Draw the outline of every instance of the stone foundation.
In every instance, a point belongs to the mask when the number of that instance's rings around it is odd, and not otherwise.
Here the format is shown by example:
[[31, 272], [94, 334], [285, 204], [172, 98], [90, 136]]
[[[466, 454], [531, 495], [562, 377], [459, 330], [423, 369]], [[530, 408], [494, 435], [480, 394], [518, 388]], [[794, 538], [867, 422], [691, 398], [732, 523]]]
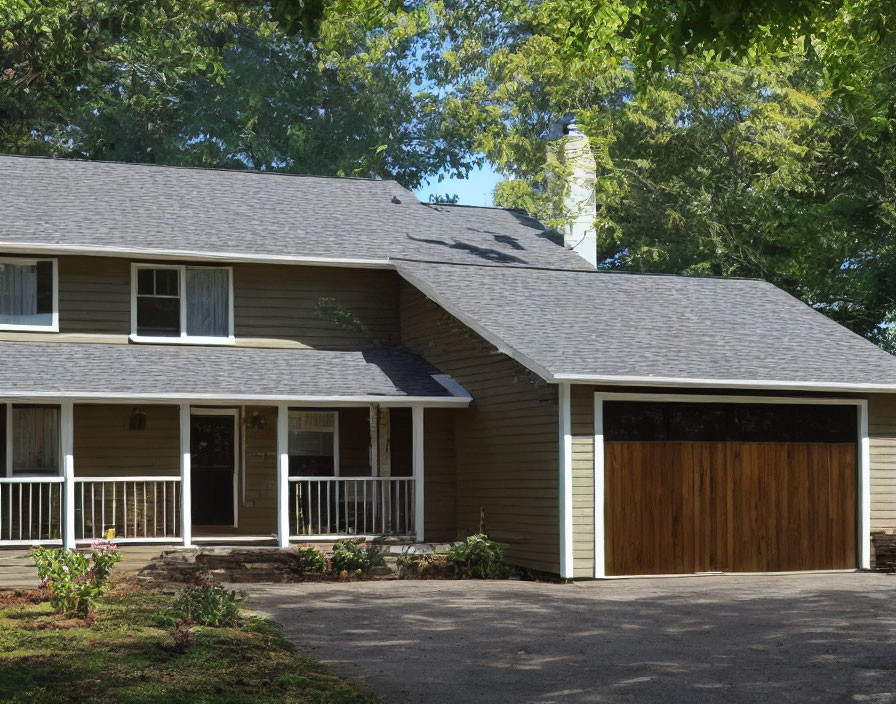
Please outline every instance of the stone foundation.
[[871, 569], [883, 572], [896, 572], [896, 534], [880, 532], [872, 533]]

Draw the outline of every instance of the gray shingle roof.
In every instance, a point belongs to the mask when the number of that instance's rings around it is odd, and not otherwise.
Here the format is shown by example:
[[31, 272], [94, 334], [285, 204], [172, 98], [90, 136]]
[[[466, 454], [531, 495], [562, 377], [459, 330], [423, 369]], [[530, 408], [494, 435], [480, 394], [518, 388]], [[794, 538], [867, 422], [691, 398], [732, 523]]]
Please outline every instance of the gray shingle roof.
[[668, 379], [722, 386], [761, 386], [750, 381], [823, 388], [871, 386], [896, 390], [896, 358], [772, 285], [756, 280], [676, 277], [601, 272], [548, 271], [404, 262], [397, 264], [400, 274], [447, 310], [504, 350], [547, 379], [575, 378], [585, 380], [652, 384]]
[[431, 376], [439, 371], [405, 349], [376, 349], [363, 352], [202, 346], [69, 343], [0, 342], [2, 369], [0, 376], [0, 397], [20, 395], [147, 396], [166, 398], [208, 398], [214, 395], [230, 399], [281, 400], [314, 397], [378, 397], [385, 402], [410, 397], [449, 399], [452, 395]]
[[508, 210], [420, 204], [414, 194], [392, 181], [301, 176], [281, 174], [5, 156], [0, 156], [0, 246], [20, 243], [135, 251], [164, 251], [206, 254], [367, 260], [378, 263], [393, 257], [422, 260], [583, 268], [586, 262], [546, 238], [544, 228], [532, 219]]

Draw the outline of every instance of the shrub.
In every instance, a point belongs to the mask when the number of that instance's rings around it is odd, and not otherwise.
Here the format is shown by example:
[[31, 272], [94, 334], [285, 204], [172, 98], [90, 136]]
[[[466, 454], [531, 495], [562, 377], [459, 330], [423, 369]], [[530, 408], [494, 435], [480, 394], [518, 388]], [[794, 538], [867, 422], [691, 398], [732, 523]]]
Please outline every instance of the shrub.
[[296, 564], [296, 568], [299, 574], [323, 574], [326, 570], [326, 559], [323, 553], [315, 548], [310, 547], [300, 547], [297, 549]]
[[330, 562], [332, 571], [337, 574], [344, 572], [366, 574], [371, 568], [385, 563], [383, 555], [377, 550], [363, 546], [363, 539], [350, 539], [335, 544]]
[[454, 577], [462, 579], [505, 579], [517, 575], [516, 571], [512, 568], [503, 564], [503, 559], [505, 546], [489, 539], [485, 534], [476, 534], [467, 538], [463, 543], [452, 548], [446, 556], [447, 562], [454, 568]]
[[178, 593], [171, 608], [172, 615], [181, 621], [197, 623], [201, 625], [219, 627], [233, 625], [239, 619], [240, 615], [238, 603], [242, 600], [242, 595], [233, 590], [229, 591], [218, 585], [200, 584], [202, 585], [188, 585]]
[[108, 589], [110, 572], [114, 564], [122, 559], [114, 543], [104, 540], [97, 540], [92, 543], [92, 551], [89, 557], [73, 549], [64, 549], [32, 548], [31, 555], [41, 579], [40, 586], [49, 590], [51, 605], [56, 612], [85, 619], [96, 600]]
[[454, 572], [453, 566], [448, 563], [446, 555], [442, 554], [429, 554], [427, 555], [402, 555], [398, 557], [399, 576], [403, 578], [432, 579], [441, 579], [453, 576]]

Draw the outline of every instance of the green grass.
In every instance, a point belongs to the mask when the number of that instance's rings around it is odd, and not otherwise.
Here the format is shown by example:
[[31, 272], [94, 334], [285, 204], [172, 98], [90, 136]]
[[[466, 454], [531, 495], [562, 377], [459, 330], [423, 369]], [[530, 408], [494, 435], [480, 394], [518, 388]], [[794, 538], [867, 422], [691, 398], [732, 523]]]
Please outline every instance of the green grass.
[[72, 702], [114, 702], [118, 704], [205, 704], [267, 703], [374, 704], [380, 700], [331, 674], [320, 663], [297, 654], [276, 623], [256, 618], [245, 618], [234, 628], [200, 627], [192, 646], [177, 648], [163, 614], [172, 597], [136, 589], [121, 589], [104, 598], [97, 607], [91, 625], [53, 615], [47, 603], [0, 603], [0, 701], [33, 704]]

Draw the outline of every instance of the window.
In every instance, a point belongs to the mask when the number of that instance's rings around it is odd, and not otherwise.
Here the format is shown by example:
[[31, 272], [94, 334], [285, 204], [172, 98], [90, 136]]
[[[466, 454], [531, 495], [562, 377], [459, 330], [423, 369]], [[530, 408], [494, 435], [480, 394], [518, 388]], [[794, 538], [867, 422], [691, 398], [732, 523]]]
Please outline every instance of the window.
[[701, 442], [797, 442], [856, 443], [857, 426], [855, 405], [712, 403], [675, 403], [624, 401], [609, 401], [604, 403], [604, 436], [606, 441], [678, 441]]
[[60, 408], [56, 406], [26, 405], [7, 405], [2, 415], [6, 421], [5, 426], [8, 432], [4, 434], [4, 455], [11, 463], [12, 475], [58, 475], [60, 471]]
[[35, 330], [58, 331], [58, 319], [56, 309], [56, 260], [47, 260], [3, 259], [0, 263], [0, 329], [13, 330]]
[[230, 268], [157, 265], [136, 265], [134, 274], [135, 286], [132, 310], [134, 319], [132, 337], [138, 340], [169, 341], [232, 342], [232, 273]]
[[332, 411], [309, 411], [289, 410], [289, 421], [288, 446], [290, 476], [337, 476], [338, 460], [336, 449], [338, 445], [337, 414]]

